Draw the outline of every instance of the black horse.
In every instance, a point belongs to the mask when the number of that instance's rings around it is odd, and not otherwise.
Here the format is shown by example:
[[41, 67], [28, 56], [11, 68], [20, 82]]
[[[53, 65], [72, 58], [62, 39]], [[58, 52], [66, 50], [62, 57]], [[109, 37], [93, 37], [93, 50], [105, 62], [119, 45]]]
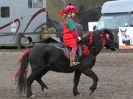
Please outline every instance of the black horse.
[[[41, 80], [42, 76], [46, 74], [47, 72], [51, 70], [53, 71], [65, 73], [70, 73], [74, 72], [74, 81], [73, 94], [76, 95], [74, 96], [79, 95], [78, 89], [77, 88], [79, 83], [80, 77], [82, 73], [89, 77], [93, 79], [93, 83], [91, 87], [90, 88], [91, 94], [94, 92], [97, 86], [98, 78], [96, 74], [92, 71], [92, 67], [94, 66], [96, 59], [96, 57], [102, 48], [105, 47], [112, 50], [113, 51], [116, 49], [113, 35], [111, 31], [106, 29], [101, 29], [103, 30], [98, 30], [91, 34], [92, 35], [88, 34], [84, 37], [82, 39], [79, 43], [81, 46], [86, 46], [88, 50], [88, 54], [84, 55], [83, 55], [78, 59], [80, 63], [80, 64], [76, 66], [70, 67], [70, 63], [68, 58], [64, 55], [63, 51], [59, 49], [54, 46], [55, 43], [47, 43], [39, 44], [25, 52], [22, 57], [20, 67], [18, 74], [18, 88], [20, 93], [26, 88], [27, 93], [27, 97], [31, 97], [33, 95], [32, 93], [31, 86], [34, 80], [35, 80], [41, 85], [42, 91], [43, 91], [45, 87], [46, 89], [48, 88], [45, 83]], [[27, 79], [25, 73], [26, 71], [28, 66], [28, 62], [30, 62], [32, 72], [31, 73]]]

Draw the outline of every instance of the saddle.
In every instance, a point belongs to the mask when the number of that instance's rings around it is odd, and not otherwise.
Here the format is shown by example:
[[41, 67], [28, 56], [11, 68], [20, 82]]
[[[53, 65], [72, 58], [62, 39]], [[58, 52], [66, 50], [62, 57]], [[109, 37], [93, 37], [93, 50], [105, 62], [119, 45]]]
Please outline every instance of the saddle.
[[[70, 57], [71, 48], [70, 47], [66, 47], [63, 43], [57, 43], [53, 46], [55, 46], [55, 48], [62, 50], [62, 51], [67, 58], [69, 59]], [[79, 44], [78, 47], [76, 56], [76, 60], [78, 60], [82, 55], [82, 48]]]

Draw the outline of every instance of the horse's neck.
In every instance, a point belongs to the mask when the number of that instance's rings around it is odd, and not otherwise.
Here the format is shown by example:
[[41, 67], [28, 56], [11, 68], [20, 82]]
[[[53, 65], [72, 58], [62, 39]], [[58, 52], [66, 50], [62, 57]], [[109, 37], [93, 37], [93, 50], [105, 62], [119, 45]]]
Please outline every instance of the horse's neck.
[[93, 45], [93, 53], [94, 55], [98, 55], [100, 51], [101, 51], [103, 46], [102, 47], [102, 42], [99, 38], [99, 35], [95, 35], [93, 43], [94, 47]]
[[90, 45], [91, 49], [89, 49], [93, 51], [92, 52], [95, 56], [98, 55], [101, 50], [103, 46], [102, 47], [102, 42], [100, 38], [99, 39], [99, 34], [95, 34], [93, 39], [92, 40], [93, 40], [91, 44], [91, 41], [90, 39], [88, 44], [88, 40], [89, 36], [88, 38], [89, 35], [85, 36], [83, 40], [82, 38], [81, 44], [84, 45], [84, 44], [88, 46], [89, 47]]

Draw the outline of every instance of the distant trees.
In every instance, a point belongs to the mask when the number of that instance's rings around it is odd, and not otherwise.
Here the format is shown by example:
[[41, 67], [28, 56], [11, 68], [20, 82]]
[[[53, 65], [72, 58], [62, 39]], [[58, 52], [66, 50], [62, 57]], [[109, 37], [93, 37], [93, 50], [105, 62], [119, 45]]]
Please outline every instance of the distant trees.
[[92, 21], [97, 20], [99, 16], [99, 12], [97, 12], [101, 10], [97, 9], [104, 4], [103, 3], [107, 1], [112, 1], [110, 0], [47, 0], [47, 9], [49, 12], [50, 17], [54, 20], [57, 21], [61, 21], [62, 19], [62, 18], [58, 16], [58, 11], [66, 5], [66, 4], [71, 3], [77, 6], [78, 6], [79, 10], [79, 13], [77, 17], [81, 23], [86, 24], [83, 26], [87, 28], [87, 23], [85, 22], [92, 20]]

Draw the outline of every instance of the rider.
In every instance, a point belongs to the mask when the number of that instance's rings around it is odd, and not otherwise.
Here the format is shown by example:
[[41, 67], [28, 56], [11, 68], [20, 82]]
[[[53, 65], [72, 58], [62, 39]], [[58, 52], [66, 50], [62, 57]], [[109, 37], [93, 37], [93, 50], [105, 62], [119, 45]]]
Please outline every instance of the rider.
[[70, 53], [70, 66], [73, 66], [79, 64], [78, 60], [77, 62], [75, 58], [77, 50], [78, 42], [78, 40], [81, 40], [80, 36], [78, 35], [77, 30], [74, 24], [73, 18], [78, 11], [78, 9], [74, 6], [72, 4], [68, 4], [61, 12], [60, 15], [63, 16], [64, 16], [63, 31], [63, 41], [64, 45], [71, 48], [72, 49]]

